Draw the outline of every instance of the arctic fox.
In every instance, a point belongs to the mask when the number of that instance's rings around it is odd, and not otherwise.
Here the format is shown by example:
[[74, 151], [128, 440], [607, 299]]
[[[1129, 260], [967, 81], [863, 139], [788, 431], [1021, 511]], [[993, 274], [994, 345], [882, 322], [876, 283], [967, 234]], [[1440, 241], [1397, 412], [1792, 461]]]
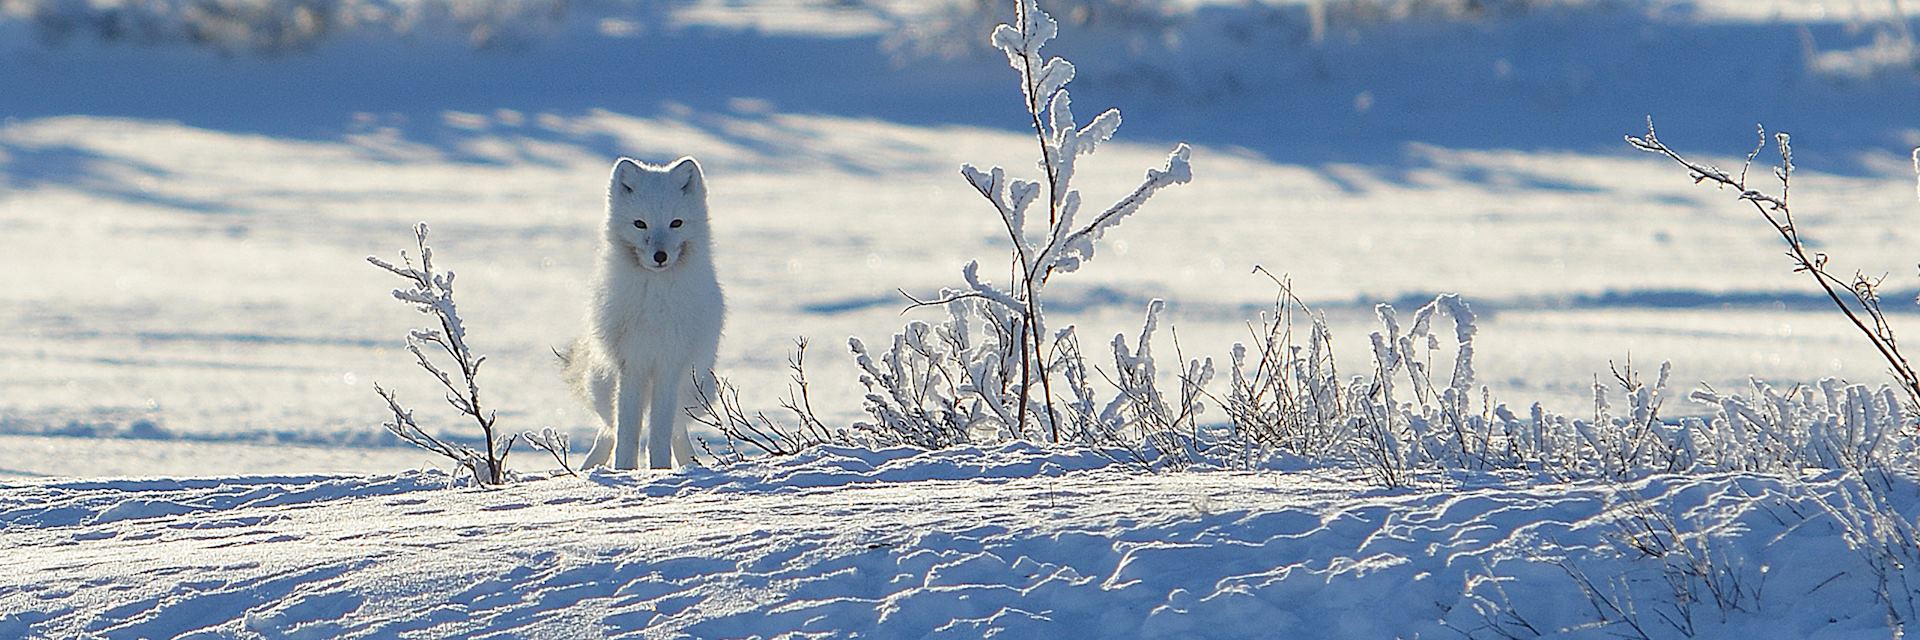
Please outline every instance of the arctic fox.
[[[701, 168], [692, 157], [684, 157], [663, 168], [624, 158], [615, 161], [608, 190], [606, 226], [588, 312], [589, 330], [562, 355], [567, 380], [604, 422], [583, 466], [637, 469], [643, 448], [653, 469], [690, 465], [693, 459], [683, 413], [694, 401], [692, 384], [700, 384], [711, 396], [712, 373], [722, 329], [725, 304], [713, 261], [705, 182]], [[642, 441], [642, 415], [648, 416]]]

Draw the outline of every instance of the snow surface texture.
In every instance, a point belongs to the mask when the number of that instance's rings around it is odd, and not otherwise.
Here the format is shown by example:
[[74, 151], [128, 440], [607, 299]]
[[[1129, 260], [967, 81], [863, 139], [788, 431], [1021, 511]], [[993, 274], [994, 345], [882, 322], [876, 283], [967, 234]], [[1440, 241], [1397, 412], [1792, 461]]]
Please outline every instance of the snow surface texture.
[[[888, 336], [900, 326], [898, 289], [935, 292], [967, 261], [1002, 256], [1007, 244], [956, 169], [960, 165], [1030, 167], [1033, 147], [1002, 57], [891, 60], [879, 40], [886, 21], [800, 0], [741, 8], [702, 2], [657, 24], [643, 14], [568, 14], [516, 49], [352, 29], [278, 57], [76, 38], [43, 46], [30, 23], [0, 20], [0, 26], [0, 433], [149, 442], [388, 444], [371, 381], [390, 382], [407, 399], [437, 396], [400, 349], [411, 318], [387, 299], [388, 277], [359, 260], [406, 245], [411, 224], [431, 220], [445, 261], [460, 272], [475, 350], [490, 356], [489, 396], [507, 429], [568, 428], [583, 442], [591, 421], [557, 379], [549, 349], [577, 336], [607, 161], [697, 154], [712, 173], [719, 267], [739, 317], [723, 344], [722, 367], [754, 404], [771, 409], [785, 381], [784, 357], [794, 337], [811, 337], [816, 408], [837, 425], [860, 417], [858, 370], [835, 346], [846, 336]], [[1285, 274], [1330, 320], [1344, 373], [1368, 362], [1373, 302], [1411, 308], [1439, 291], [1458, 291], [1479, 316], [1475, 372], [1500, 401], [1576, 413], [1591, 405], [1591, 382], [1611, 361], [1672, 362], [1677, 397], [1699, 380], [1737, 390], [1754, 374], [1785, 388], [1831, 375], [1876, 381], [1881, 364], [1780, 259], [1775, 239], [1728, 195], [1699, 187], [1619, 143], [1653, 112], [1670, 141], [1727, 165], [1748, 147], [1754, 121], [1795, 132], [1799, 162], [1795, 192], [1807, 231], [1844, 269], [1890, 274], [1888, 300], [1911, 300], [1914, 251], [1911, 159], [1920, 89], [1909, 75], [1835, 84], [1809, 68], [1802, 33], [1822, 50], [1869, 44], [1881, 3], [1705, 3], [1521, 14], [1460, 22], [1407, 21], [1331, 32], [1319, 45], [1289, 35], [1290, 22], [1237, 39], [1204, 29], [1267, 24], [1195, 10], [1182, 45], [1140, 55], [1073, 22], [1053, 46], [1076, 63], [1076, 101], [1126, 109], [1128, 133], [1076, 168], [1076, 183], [1096, 202], [1124, 194], [1176, 139], [1192, 139], [1198, 182], [1156, 197], [1155, 208], [1108, 235], [1101, 267], [1054, 286], [1051, 310], [1093, 337], [1136, 331], [1148, 299], [1169, 300], [1163, 318], [1190, 356], [1223, 357], [1274, 293], [1254, 264]], [[0, 468], [90, 474], [96, 455], [60, 461], [0, 459]], [[702, 65], [656, 65], [610, 80], [603, 70], [696, 54]], [[86, 12], [99, 3], [8, 1], [9, 17], [36, 6]], [[1708, 413], [1713, 407], [1672, 402], [1665, 414]], [[259, 472], [347, 468], [261, 466]], [[1159, 84], [1193, 76], [1206, 86]]]
[[[1866, 637], [1886, 624], [1863, 562], [1817, 503], [1836, 500], [1850, 485], [1826, 476], [1799, 482], [1756, 476], [1661, 477], [1627, 484], [1512, 487], [1486, 477], [1443, 491], [1386, 491], [1321, 472], [1201, 472], [1154, 476], [1127, 472], [1092, 452], [1053, 452], [1017, 443], [992, 450], [964, 448], [928, 453], [823, 448], [785, 459], [669, 474], [600, 471], [489, 490], [444, 490], [449, 477], [436, 471], [372, 477], [276, 476], [110, 482], [28, 481], [0, 485], [0, 575], [0, 635], [11, 637], [391, 637], [412, 633], [438, 637], [1184, 637], [1495, 637], [1524, 628], [1599, 639], [1633, 631], [1589, 595], [1575, 575], [1587, 576], [1599, 598], [1639, 607], [1638, 623], [1657, 637], [1679, 636], [1659, 615], [1679, 617], [1666, 570], [1703, 531], [1725, 542], [1705, 558], [1720, 582], [1746, 590], [1735, 608], [1692, 602], [1690, 628], [1704, 637]], [[1671, 558], [1644, 558], [1620, 541], [1645, 522], [1674, 522]]]

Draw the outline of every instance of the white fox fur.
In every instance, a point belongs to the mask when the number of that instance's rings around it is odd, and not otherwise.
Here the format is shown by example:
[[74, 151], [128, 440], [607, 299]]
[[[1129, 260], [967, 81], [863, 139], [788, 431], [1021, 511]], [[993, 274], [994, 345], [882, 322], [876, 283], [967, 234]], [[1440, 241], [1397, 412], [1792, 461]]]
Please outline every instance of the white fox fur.
[[712, 376], [724, 315], [724, 303], [713, 261], [705, 180], [699, 164], [685, 156], [666, 167], [652, 166], [622, 157], [614, 165], [609, 186], [606, 225], [588, 313], [589, 332], [562, 355], [567, 380], [604, 422], [583, 466], [612, 466], [618, 469], [637, 469], [645, 449], [649, 466], [657, 469], [693, 463], [691, 445], [687, 434], [685, 410], [695, 403], [693, 384], [703, 385], [711, 398]]

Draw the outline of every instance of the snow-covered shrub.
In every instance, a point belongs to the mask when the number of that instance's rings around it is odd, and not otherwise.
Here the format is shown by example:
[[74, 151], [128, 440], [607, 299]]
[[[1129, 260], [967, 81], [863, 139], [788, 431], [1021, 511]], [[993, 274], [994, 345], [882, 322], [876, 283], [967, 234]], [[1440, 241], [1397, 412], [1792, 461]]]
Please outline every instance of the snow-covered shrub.
[[[1342, 382], [1331, 348], [1333, 338], [1323, 319], [1291, 294], [1289, 284], [1275, 278], [1280, 292], [1271, 313], [1260, 317], [1261, 342], [1234, 345], [1222, 404], [1229, 424], [1211, 459], [1220, 464], [1256, 466], [1267, 453], [1284, 453], [1320, 463], [1364, 469], [1383, 485], [1402, 486], [1452, 470], [1519, 470], [1550, 479], [1630, 478], [1652, 473], [1747, 471], [1794, 473], [1806, 468], [1841, 469], [1912, 465], [1920, 461], [1896, 392], [1833, 380], [1783, 391], [1755, 379], [1746, 397], [1705, 387], [1686, 398], [1711, 409], [1711, 415], [1674, 420], [1661, 415], [1670, 394], [1668, 365], [1649, 382], [1630, 364], [1613, 370], [1609, 384], [1595, 383], [1591, 415], [1575, 417], [1552, 412], [1535, 403], [1522, 416], [1494, 399], [1486, 386], [1475, 388], [1473, 311], [1457, 296], [1443, 295], [1417, 309], [1405, 326], [1391, 304], [1375, 308], [1382, 328], [1370, 335], [1372, 361], [1365, 373]], [[1451, 331], [1436, 331], [1435, 323], [1443, 313], [1452, 319]], [[1304, 318], [1303, 341], [1293, 324]]]
[[[1488, 443], [1484, 417], [1469, 415], [1473, 380], [1472, 337], [1476, 330], [1472, 310], [1455, 294], [1443, 294], [1416, 310], [1412, 323], [1403, 334], [1393, 306], [1381, 303], [1375, 311], [1385, 331], [1370, 334], [1374, 363], [1372, 380], [1355, 380], [1349, 393], [1355, 426], [1366, 446], [1363, 450], [1371, 465], [1388, 484], [1401, 484], [1412, 472], [1431, 462], [1465, 468], [1485, 468]], [[1439, 337], [1432, 332], [1433, 318], [1443, 309], [1453, 318], [1456, 354], [1446, 388], [1434, 386], [1432, 354], [1440, 349]], [[1402, 376], [1409, 385], [1398, 394], [1397, 378]]]
[[[1290, 283], [1270, 275], [1278, 290], [1271, 312], [1256, 319], [1261, 341], [1251, 352], [1245, 344], [1232, 345], [1227, 394], [1222, 403], [1232, 431], [1231, 442], [1252, 443], [1314, 459], [1328, 459], [1344, 451], [1352, 434], [1344, 428], [1349, 409], [1333, 355], [1330, 332], [1323, 319], [1293, 293]], [[1296, 313], [1310, 321], [1304, 344], [1298, 344], [1293, 328]], [[1235, 456], [1247, 463], [1259, 452], [1243, 447]]]
[[[1785, 134], [1775, 137], [1782, 163], [1774, 174], [1782, 184], [1779, 197], [1748, 187], [1750, 164], [1767, 142], [1765, 134], [1738, 175], [1684, 159], [1657, 140], [1650, 127], [1645, 138], [1627, 138], [1638, 149], [1663, 154], [1687, 169], [1693, 179], [1733, 188], [1763, 216], [1786, 243], [1796, 271], [1806, 272], [1887, 362], [1895, 385], [1877, 388], [1831, 380], [1782, 391], [1756, 379], [1745, 397], [1703, 388], [1687, 397], [1712, 409], [1712, 415], [1675, 421], [1661, 417], [1669, 393], [1667, 365], [1650, 384], [1631, 365], [1613, 372], [1613, 385], [1595, 384], [1592, 415], [1577, 418], [1550, 412], [1535, 403], [1523, 417], [1493, 400], [1485, 387], [1474, 389], [1473, 312], [1463, 300], [1445, 294], [1417, 310], [1404, 330], [1392, 306], [1376, 308], [1383, 329], [1371, 335], [1372, 369], [1340, 386], [1325, 323], [1291, 295], [1283, 281], [1272, 319], [1262, 318], [1267, 337], [1252, 356], [1245, 345], [1235, 345], [1226, 408], [1234, 433], [1256, 447], [1368, 469], [1384, 484], [1403, 485], [1445, 470], [1523, 470], [1553, 478], [1625, 478], [1660, 472], [1758, 471], [1792, 474], [1808, 468], [1850, 470], [1911, 467], [1917, 460], [1912, 430], [1920, 416], [1920, 378], [1904, 355], [1880, 305], [1877, 280], [1858, 273], [1846, 280], [1829, 273], [1827, 255], [1810, 251], [1802, 241], [1786, 196], [1792, 171], [1791, 146]], [[1296, 308], [1312, 322], [1305, 345], [1294, 345], [1292, 325]], [[1431, 325], [1442, 311], [1453, 317], [1453, 339], [1446, 346]], [[1441, 385], [1440, 360], [1450, 350], [1453, 362]], [[1626, 404], [1617, 409], [1609, 398], [1617, 390]]]
[[1500, 467], [1536, 469], [1563, 478], [1602, 477], [1622, 478], [1657, 472], [1727, 472], [1731, 471], [1797, 473], [1804, 469], [1853, 469], [1876, 466], [1911, 466], [1917, 452], [1898, 398], [1891, 389], [1827, 379], [1813, 387], [1799, 386], [1783, 392], [1760, 380], [1751, 380], [1751, 396], [1723, 394], [1710, 388], [1694, 391], [1687, 398], [1712, 408], [1712, 414], [1672, 421], [1660, 418], [1659, 411], [1665, 399], [1668, 367], [1663, 363], [1658, 381], [1649, 386], [1630, 373], [1616, 377], [1628, 403], [1625, 411], [1615, 412], [1607, 401], [1607, 387], [1595, 384], [1595, 418], [1591, 421], [1556, 415], [1533, 405], [1529, 419], [1515, 418], [1502, 407], [1494, 407], [1492, 431], [1505, 446], [1489, 448], [1487, 458]]
[[[1305, 349], [1291, 344], [1290, 307], [1306, 310], [1281, 287], [1282, 297], [1257, 362], [1249, 373], [1245, 346], [1236, 345], [1228, 412], [1238, 433], [1269, 449], [1368, 468], [1385, 485], [1406, 485], [1423, 475], [1451, 469], [1521, 469], [1554, 478], [1626, 478], [1656, 472], [1760, 471], [1793, 474], [1809, 468], [1847, 470], [1910, 468], [1917, 461], [1912, 430], [1920, 416], [1920, 378], [1904, 355], [1880, 305], [1877, 280], [1857, 273], [1847, 280], [1829, 273], [1827, 255], [1810, 251], [1802, 241], [1786, 196], [1792, 171], [1791, 143], [1784, 133], [1775, 137], [1782, 165], [1773, 172], [1782, 185], [1778, 197], [1750, 187], [1747, 180], [1752, 161], [1767, 143], [1766, 135], [1737, 175], [1684, 159], [1660, 142], [1650, 127], [1645, 138], [1628, 137], [1635, 148], [1664, 155], [1686, 168], [1693, 179], [1733, 188], [1763, 216], [1786, 243], [1796, 271], [1806, 272], [1888, 363], [1894, 385], [1875, 388], [1831, 379], [1783, 391], [1755, 379], [1747, 396], [1723, 394], [1709, 386], [1687, 397], [1712, 409], [1712, 415], [1675, 421], [1660, 417], [1669, 394], [1667, 365], [1650, 384], [1630, 366], [1613, 372], [1614, 385], [1595, 384], [1592, 416], [1578, 418], [1552, 413], [1535, 404], [1524, 417], [1493, 401], [1485, 388], [1473, 389], [1473, 311], [1460, 299], [1443, 295], [1418, 310], [1404, 332], [1391, 306], [1377, 307], [1383, 331], [1372, 333], [1372, 375], [1357, 377], [1337, 392], [1324, 322], [1308, 313], [1313, 327]], [[1441, 310], [1454, 318], [1453, 363], [1442, 387], [1434, 354], [1445, 353], [1430, 324]], [[1624, 395], [1625, 406], [1617, 410], [1609, 400], [1614, 390]]]
[[1083, 126], [1076, 122], [1066, 85], [1074, 78], [1074, 66], [1061, 58], [1044, 58], [1040, 49], [1057, 34], [1058, 24], [1031, 0], [1017, 1], [1015, 25], [999, 24], [990, 38], [1019, 75], [1024, 102], [1040, 147], [1045, 177], [1037, 181], [1012, 178], [1000, 166], [984, 171], [967, 164], [960, 172], [1003, 221], [1011, 246], [1010, 283], [983, 281], [977, 260], [962, 268], [964, 287], [944, 289], [934, 300], [914, 300], [914, 306], [943, 308], [947, 318], [936, 323], [914, 321], [879, 350], [854, 337], [849, 341], [868, 391], [865, 407], [874, 420], [855, 426], [877, 442], [930, 448], [1018, 439], [1095, 443], [1156, 441], [1153, 435], [1164, 429], [1190, 427], [1200, 406], [1195, 392], [1211, 372], [1211, 363], [1190, 362], [1182, 369], [1189, 374], [1171, 408], [1153, 387], [1156, 368], [1149, 344], [1159, 304], [1151, 305], [1139, 344], [1129, 348], [1123, 335], [1113, 340], [1118, 395], [1104, 402], [1096, 400], [1073, 326], [1048, 327], [1044, 292], [1054, 277], [1074, 272], [1094, 257], [1099, 241], [1162, 188], [1191, 181], [1190, 148], [1177, 144], [1163, 167], [1149, 170], [1140, 186], [1105, 209], [1083, 210], [1083, 195], [1071, 185], [1076, 162], [1113, 136], [1121, 121], [1118, 110], [1107, 110]]
[[0, 0], [0, 17], [30, 23], [42, 39], [55, 42], [86, 34], [106, 41], [145, 44], [190, 44], [230, 52], [276, 53], [306, 49], [331, 36], [358, 31], [384, 31], [400, 35], [443, 30], [461, 35], [476, 47], [519, 39], [546, 25], [556, 24], [572, 4], [567, 0]]
[[[1279, 289], [1272, 310], [1258, 319], [1260, 342], [1252, 347], [1238, 343], [1232, 346], [1227, 394], [1223, 402], [1230, 423], [1222, 461], [1256, 465], [1266, 452], [1281, 452], [1316, 461], [1363, 466], [1384, 484], [1398, 486], [1410, 483], [1418, 472], [1443, 468], [1482, 469], [1505, 465], [1517, 435], [1500, 431], [1513, 428], [1491, 413], [1489, 393], [1481, 386], [1481, 411], [1473, 410], [1475, 316], [1469, 305], [1455, 294], [1443, 294], [1417, 309], [1405, 328], [1392, 304], [1380, 304], [1375, 311], [1383, 329], [1370, 335], [1373, 360], [1370, 374], [1342, 382], [1332, 351], [1332, 335], [1323, 318], [1294, 295], [1288, 282], [1268, 274]], [[1443, 313], [1452, 319], [1452, 338], [1444, 347], [1434, 321]], [[1304, 345], [1295, 334], [1296, 317], [1307, 320]], [[1443, 355], [1449, 354], [1443, 386], [1436, 381]]]
[[1150, 301], [1145, 323], [1133, 347], [1129, 348], [1124, 334], [1116, 335], [1111, 344], [1115, 376], [1111, 381], [1117, 393], [1096, 412], [1096, 399], [1088, 380], [1088, 367], [1069, 326], [1056, 342], [1062, 375], [1068, 383], [1074, 398], [1067, 403], [1068, 440], [1091, 445], [1124, 456], [1124, 461], [1148, 468], [1180, 468], [1211, 458], [1214, 446], [1231, 444], [1234, 440], [1203, 432], [1198, 417], [1205, 407], [1201, 400], [1214, 374], [1211, 359], [1188, 361], [1176, 346], [1175, 363], [1185, 363], [1185, 369], [1177, 374], [1178, 391], [1170, 399], [1161, 389], [1151, 342], [1164, 304], [1158, 300]]
[[[483, 407], [477, 375], [486, 358], [473, 352], [466, 343], [466, 331], [453, 297], [455, 273], [435, 271], [432, 251], [427, 242], [428, 227], [423, 221], [414, 228], [420, 260], [418, 268], [403, 249], [399, 265], [368, 255], [367, 261], [408, 281], [408, 288], [392, 290], [392, 296], [433, 319], [434, 326], [409, 330], [406, 346], [420, 367], [434, 377], [445, 390], [445, 401], [462, 415], [473, 420], [481, 432], [487, 449], [482, 453], [469, 446], [445, 442], [418, 425], [411, 410], [404, 408], [393, 392], [375, 383], [374, 389], [384, 400], [394, 419], [382, 425], [395, 435], [422, 448], [447, 457], [482, 484], [499, 485], [507, 481], [506, 459], [519, 435], [500, 437], [496, 428], [496, 413]], [[437, 360], [447, 360], [460, 378], [456, 381]], [[439, 357], [428, 357], [429, 350]]]
[[[1796, 271], [1807, 272], [1887, 361], [1895, 386], [1878, 388], [1832, 380], [1782, 391], [1755, 379], [1747, 397], [1705, 388], [1687, 397], [1712, 409], [1711, 416], [1672, 421], [1660, 415], [1669, 394], [1667, 365], [1650, 384], [1631, 365], [1613, 372], [1613, 385], [1595, 384], [1592, 416], [1572, 418], [1534, 405], [1522, 417], [1493, 400], [1486, 387], [1474, 388], [1474, 313], [1460, 298], [1444, 294], [1417, 310], [1405, 328], [1391, 305], [1376, 307], [1382, 330], [1371, 334], [1371, 370], [1340, 383], [1326, 325], [1281, 282], [1272, 315], [1261, 319], [1265, 340], [1252, 348], [1235, 344], [1225, 405], [1233, 436], [1250, 462], [1266, 450], [1367, 469], [1383, 484], [1404, 485], [1445, 470], [1523, 470], [1553, 478], [1625, 478], [1657, 472], [1753, 471], [1795, 473], [1803, 469], [1866, 469], [1910, 466], [1917, 460], [1911, 431], [1920, 415], [1920, 378], [1906, 359], [1880, 305], [1877, 280], [1857, 273], [1848, 281], [1827, 272], [1827, 255], [1811, 252], [1801, 240], [1786, 195], [1792, 169], [1790, 142], [1784, 134], [1776, 137], [1783, 164], [1774, 172], [1783, 187], [1778, 197], [1748, 187], [1747, 178], [1757, 147], [1738, 176], [1686, 160], [1661, 144], [1650, 128], [1645, 138], [1628, 138], [1636, 148], [1663, 154], [1687, 168], [1693, 179], [1732, 187], [1759, 211], [1786, 243]], [[1453, 338], [1446, 342], [1432, 324], [1441, 312], [1453, 318]], [[1302, 345], [1293, 332], [1296, 312], [1310, 323]], [[1609, 398], [1617, 390], [1626, 406], [1616, 409]], [[1442, 361], [1450, 352], [1451, 364], [1442, 378]], [[1920, 177], [1920, 151], [1916, 151], [1916, 174]]]

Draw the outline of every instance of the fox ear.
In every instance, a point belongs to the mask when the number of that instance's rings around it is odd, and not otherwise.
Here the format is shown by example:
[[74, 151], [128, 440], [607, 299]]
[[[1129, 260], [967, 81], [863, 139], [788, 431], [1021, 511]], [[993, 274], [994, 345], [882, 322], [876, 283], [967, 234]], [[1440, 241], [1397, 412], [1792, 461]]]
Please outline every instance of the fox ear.
[[638, 182], [638, 177], [644, 172], [644, 168], [636, 161], [630, 158], [621, 157], [616, 162], [612, 171], [609, 187], [609, 194], [628, 194], [633, 193]]
[[704, 193], [704, 178], [702, 169], [696, 160], [689, 156], [685, 156], [675, 161], [668, 170], [669, 184], [678, 185], [684, 195], [700, 195]]

